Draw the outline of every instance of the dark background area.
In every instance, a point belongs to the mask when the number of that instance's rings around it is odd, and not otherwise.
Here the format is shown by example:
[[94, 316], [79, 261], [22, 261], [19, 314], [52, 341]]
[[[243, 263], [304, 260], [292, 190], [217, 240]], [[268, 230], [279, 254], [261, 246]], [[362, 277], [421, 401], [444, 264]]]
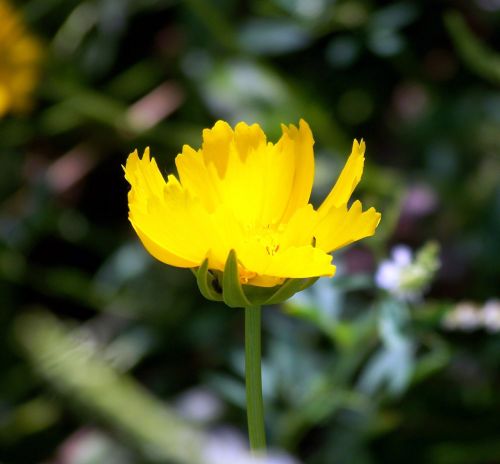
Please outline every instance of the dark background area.
[[[149, 146], [165, 175], [184, 144], [199, 147], [202, 130], [217, 120], [259, 122], [273, 142], [280, 136], [280, 123], [297, 123], [302, 116], [314, 133], [317, 168], [313, 201], [317, 204], [330, 189], [348, 155], [353, 138], [364, 138], [368, 146], [365, 174], [355, 196], [382, 212], [382, 222], [375, 236], [334, 256], [340, 274], [284, 306], [264, 310], [264, 392], [269, 443], [306, 464], [374, 464], [500, 464], [500, 337], [500, 314], [496, 324], [465, 323], [451, 331], [442, 319], [465, 303], [479, 309], [499, 295], [500, 165], [500, 3], [496, 0], [430, 2], [376, 2], [365, 0], [256, 0], [242, 1], [98, 0], [90, 1], [34, 0], [12, 3], [43, 47], [43, 57], [32, 109], [19, 115], [12, 111], [0, 119], [0, 373], [0, 463], [49, 463], [54, 464], [168, 462], [168, 454], [151, 453], [155, 440], [146, 417], [148, 409], [139, 407], [134, 427], [125, 426], [120, 414], [138, 398], [122, 387], [130, 381], [152, 395], [157, 405], [201, 422], [207, 434], [226, 426], [236, 434], [245, 434], [242, 313], [202, 299], [191, 272], [164, 266], [145, 253], [127, 220], [127, 185], [121, 168], [129, 152]], [[429, 239], [439, 242], [441, 266], [425, 296], [409, 303], [376, 287], [372, 277], [397, 243], [420, 249]], [[122, 383], [96, 388], [85, 374], [85, 351], [120, 373]], [[186, 403], [199, 412], [211, 406], [216, 411], [202, 418], [186, 411]], [[0, 58], [0, 81], [9, 68]], [[398, 342], [386, 334], [390, 326]]]

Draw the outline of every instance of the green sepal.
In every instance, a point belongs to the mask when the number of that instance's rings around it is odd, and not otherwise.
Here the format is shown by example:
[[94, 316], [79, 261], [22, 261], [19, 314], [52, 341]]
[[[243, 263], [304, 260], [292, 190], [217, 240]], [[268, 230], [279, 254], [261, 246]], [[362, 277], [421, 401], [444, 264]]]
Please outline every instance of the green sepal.
[[247, 298], [243, 290], [239, 277], [237, 256], [235, 250], [231, 250], [226, 261], [223, 274], [222, 281], [223, 297], [224, 301], [229, 307], [236, 308], [242, 308], [253, 305]]
[[209, 270], [208, 267], [208, 257], [197, 270], [193, 270], [194, 274], [196, 275], [198, 287], [202, 295], [206, 298], [210, 300], [217, 301], [223, 301], [222, 294], [215, 290], [214, 282], [217, 280]]
[[255, 305], [274, 304], [278, 304], [284, 302], [295, 294], [307, 288], [316, 282], [319, 277], [314, 277], [310, 278], [291, 278], [286, 280], [283, 284], [272, 287], [259, 287], [247, 285], [243, 285], [243, 289], [247, 299]]
[[243, 290], [247, 299], [253, 304], [251, 305], [257, 305], [261, 306], [267, 303], [267, 301], [280, 289], [281, 285], [270, 287], [263, 287], [248, 285], [242, 285]]
[[285, 301], [296, 293], [306, 289], [317, 281], [319, 277], [303, 278], [295, 278], [286, 279], [283, 284], [272, 287], [263, 287], [248, 285], [242, 285], [240, 281], [237, 256], [235, 250], [231, 250], [227, 258], [223, 272], [219, 271], [210, 271], [208, 268], [208, 259], [205, 259], [202, 264], [198, 269], [193, 269], [200, 291], [205, 298], [214, 301], [223, 301], [228, 306], [234, 308], [240, 308], [252, 306], [260, 306], [266, 304], [278, 304]]
[[315, 283], [319, 277], [312, 277], [314, 278], [293, 279], [289, 279], [279, 287], [277, 291], [264, 303], [267, 304], [276, 304], [281, 303], [285, 301], [291, 297], [296, 293], [301, 291]]

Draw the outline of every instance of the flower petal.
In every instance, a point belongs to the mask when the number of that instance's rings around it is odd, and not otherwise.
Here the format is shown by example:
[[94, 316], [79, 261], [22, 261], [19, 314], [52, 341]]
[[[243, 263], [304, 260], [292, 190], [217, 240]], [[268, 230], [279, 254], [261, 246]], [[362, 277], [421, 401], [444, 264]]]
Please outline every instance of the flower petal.
[[150, 151], [148, 146], [144, 152], [142, 160], [140, 159], [137, 150], [130, 154], [124, 167], [125, 177], [132, 187], [128, 194], [129, 203], [134, 203], [136, 207], [146, 208], [148, 198], [155, 197], [161, 198], [163, 194], [163, 189], [166, 185], [165, 181], [158, 168], [155, 159], [150, 159]]
[[212, 129], [207, 129], [203, 130], [203, 134], [202, 153], [204, 162], [207, 166], [211, 164], [215, 166], [218, 174], [221, 179], [225, 176], [229, 154], [233, 145], [244, 161], [250, 151], [266, 143], [266, 136], [258, 124], [248, 125], [243, 122], [238, 123], [233, 132], [233, 130], [226, 121], [217, 121]]
[[129, 193], [129, 219], [149, 252], [159, 260], [172, 265], [182, 267], [194, 267], [200, 265], [219, 237], [218, 230], [211, 217], [196, 199], [191, 197], [174, 176], [169, 176], [167, 184], [158, 169], [155, 160], [149, 158], [149, 151], [147, 149], [140, 160], [136, 151], [129, 156], [125, 169], [126, 177], [132, 187]]
[[319, 218], [318, 212], [314, 210], [312, 205], [309, 204], [295, 211], [286, 225], [279, 240], [281, 246], [285, 249], [291, 246], [297, 246], [314, 245], [315, 236], [314, 238], [315, 231]]
[[217, 205], [221, 203], [219, 194], [216, 187], [217, 179], [216, 168], [212, 167], [212, 171], [205, 163], [201, 150], [196, 151], [188, 145], [184, 145], [182, 152], [176, 157], [175, 162], [181, 184], [194, 196], [201, 200], [208, 212], [212, 212], [216, 209]]
[[147, 251], [155, 258], [162, 262], [173, 266], [185, 268], [192, 268], [200, 266], [196, 261], [185, 259], [169, 251], [162, 242], [161, 244], [152, 237], [154, 236], [149, 229], [147, 233], [143, 232], [142, 229], [131, 220], [132, 225], [133, 227]]
[[321, 249], [327, 252], [331, 252], [358, 240], [373, 235], [377, 226], [380, 222], [381, 216], [373, 207], [363, 212], [361, 202], [356, 200], [349, 210], [345, 206], [337, 207], [332, 207], [327, 213], [323, 213], [323, 215], [315, 230], [316, 246]]
[[310, 245], [295, 247], [290, 247], [281, 251], [271, 254], [259, 243], [255, 241], [251, 241], [242, 246], [238, 252], [238, 257], [249, 278], [249, 283], [252, 282], [252, 278], [259, 276], [267, 276], [281, 278], [300, 278], [320, 276], [332, 276], [335, 271], [335, 266], [331, 265], [332, 257], [319, 248], [315, 248]]
[[261, 128], [256, 124], [250, 126], [244, 123], [239, 123], [235, 128], [234, 132], [226, 122], [218, 121], [213, 128], [204, 130], [202, 149], [197, 151], [188, 146], [183, 146], [183, 152], [175, 159], [181, 183], [196, 197], [200, 199], [208, 211], [212, 212], [220, 205], [230, 208], [243, 222], [255, 223], [262, 213], [264, 198], [263, 186], [264, 182], [263, 172], [268, 170], [267, 161], [269, 148], [266, 144], [266, 138]]
[[228, 124], [219, 120], [213, 128], [204, 130], [202, 150], [196, 151], [188, 146], [183, 146], [183, 152], [175, 159], [181, 183], [195, 196], [200, 199], [209, 212], [213, 212], [220, 203], [231, 209], [241, 223], [252, 226], [277, 224], [281, 221], [287, 221], [296, 209], [307, 204], [311, 192], [314, 173], [313, 139], [309, 126], [302, 119], [298, 128], [292, 125], [283, 127], [283, 134], [278, 144], [266, 143], [266, 136], [258, 124], [248, 125], [242, 122], [236, 125], [234, 132]]
[[362, 176], [364, 164], [365, 143], [362, 139], [358, 144], [358, 140], [354, 140], [351, 153], [337, 181], [329, 194], [320, 207], [318, 211], [323, 212], [328, 210], [333, 207], [339, 207], [347, 204], [352, 193], [358, 184]]
[[299, 278], [322, 276], [333, 276], [335, 272], [335, 266], [331, 264], [332, 257], [320, 249], [314, 247], [310, 246], [294, 247], [289, 248], [280, 253], [278, 253], [272, 257], [267, 268], [263, 274], [280, 277]]
[[202, 152], [205, 164], [207, 165], [212, 164], [216, 169], [220, 177], [224, 175], [226, 168], [229, 151], [229, 147], [234, 137], [234, 132], [227, 122], [218, 120], [215, 124], [212, 129], [204, 129], [202, 135], [203, 140], [202, 147]]
[[[294, 211], [306, 205], [309, 201], [314, 178], [314, 154], [313, 150], [314, 140], [309, 125], [301, 118], [298, 129], [293, 125], [288, 126], [282, 125], [283, 135], [277, 144], [283, 152], [287, 154], [287, 164], [293, 168], [293, 179], [290, 191], [286, 189], [285, 192], [289, 194], [287, 206], [281, 219], [282, 222], [287, 222]], [[277, 188], [283, 188], [280, 184]]]

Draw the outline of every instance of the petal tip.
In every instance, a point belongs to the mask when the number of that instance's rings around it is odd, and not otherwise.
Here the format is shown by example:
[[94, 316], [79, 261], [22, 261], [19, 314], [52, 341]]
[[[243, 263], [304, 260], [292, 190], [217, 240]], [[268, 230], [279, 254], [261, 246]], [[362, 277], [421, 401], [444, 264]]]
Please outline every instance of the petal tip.
[[301, 118], [299, 122], [299, 132], [304, 136], [305, 136], [313, 141], [314, 141], [312, 131], [309, 125], [305, 120]]
[[366, 144], [363, 138], [362, 137], [359, 141], [356, 139], [353, 140], [352, 150], [353, 152], [358, 154], [358, 156], [364, 156], [364, 155], [366, 148]]
[[336, 265], [331, 264], [331, 268], [330, 273], [325, 276], [326, 277], [332, 278], [336, 273]]

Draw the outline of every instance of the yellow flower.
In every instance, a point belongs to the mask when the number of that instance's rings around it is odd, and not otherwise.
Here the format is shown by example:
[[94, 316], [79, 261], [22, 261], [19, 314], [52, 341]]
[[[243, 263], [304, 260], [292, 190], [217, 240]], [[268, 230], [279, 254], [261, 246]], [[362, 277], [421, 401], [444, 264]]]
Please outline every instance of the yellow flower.
[[166, 182], [147, 148], [141, 160], [136, 151], [128, 156], [124, 175], [132, 187], [128, 196], [130, 221], [145, 247], [158, 260], [177, 267], [198, 268], [208, 258], [208, 269], [222, 272], [231, 249], [237, 253], [239, 281], [250, 286], [269, 287], [278, 285], [288, 278], [295, 279], [333, 275], [335, 270], [330, 253], [348, 244], [373, 234], [380, 220], [380, 213], [371, 208], [363, 212], [359, 200], [348, 207], [348, 201], [362, 174], [364, 161], [365, 143], [354, 141], [351, 154], [337, 182], [325, 200], [316, 211], [309, 202], [314, 174], [313, 137], [308, 124], [301, 119], [299, 127], [282, 125], [282, 138], [275, 144], [269, 142], [259, 125], [240, 123], [233, 130], [226, 122], [218, 121], [213, 128], [204, 130], [202, 149], [196, 150], [186, 145], [175, 161], [179, 177], [169, 175]]
[[20, 113], [30, 108], [32, 102], [31, 97], [32, 92], [38, 80], [39, 70], [39, 64], [41, 57], [41, 48], [37, 40], [26, 31], [24, 23], [20, 15], [4, 0], [0, 0], [0, 118], [10, 111]]

